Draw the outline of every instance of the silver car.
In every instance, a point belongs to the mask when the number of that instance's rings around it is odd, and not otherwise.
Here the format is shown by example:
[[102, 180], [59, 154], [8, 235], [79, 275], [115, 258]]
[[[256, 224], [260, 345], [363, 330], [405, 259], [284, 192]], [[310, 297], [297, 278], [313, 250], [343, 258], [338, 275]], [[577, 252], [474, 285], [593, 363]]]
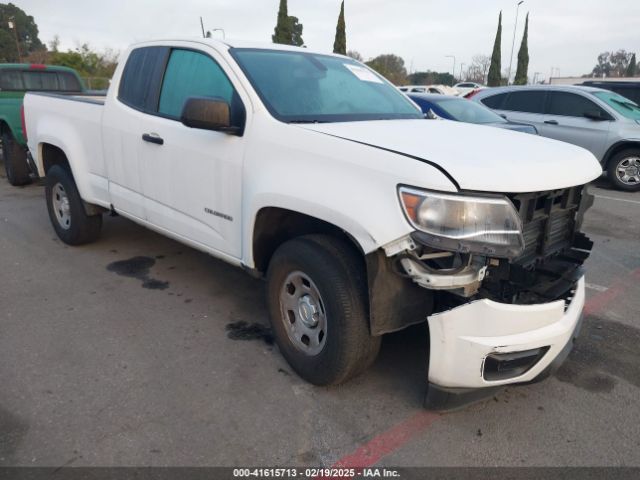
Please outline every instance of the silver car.
[[555, 139], [581, 146], [589, 150], [598, 158], [612, 183], [621, 190], [634, 191], [640, 190], [640, 107], [629, 99], [610, 91], [596, 88], [580, 86], [547, 86], [507, 87], [492, 88], [480, 91], [471, 99], [495, 110], [509, 121], [526, 123], [534, 125], [541, 136]]

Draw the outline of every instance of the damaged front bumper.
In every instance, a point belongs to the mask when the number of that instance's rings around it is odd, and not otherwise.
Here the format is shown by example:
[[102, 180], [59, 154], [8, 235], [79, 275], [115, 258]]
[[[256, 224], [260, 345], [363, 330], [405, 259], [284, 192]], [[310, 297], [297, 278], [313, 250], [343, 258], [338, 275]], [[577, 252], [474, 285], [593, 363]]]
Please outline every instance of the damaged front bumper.
[[570, 299], [535, 305], [520, 305], [504, 304], [485, 299], [466, 304], [449, 311], [433, 315], [428, 318], [430, 333], [429, 388], [425, 402], [426, 407], [433, 409], [450, 409], [462, 406], [493, 393], [495, 388], [506, 385], [533, 382], [544, 376], [566, 358], [578, 333], [585, 300], [585, 282], [584, 277], [578, 281]]

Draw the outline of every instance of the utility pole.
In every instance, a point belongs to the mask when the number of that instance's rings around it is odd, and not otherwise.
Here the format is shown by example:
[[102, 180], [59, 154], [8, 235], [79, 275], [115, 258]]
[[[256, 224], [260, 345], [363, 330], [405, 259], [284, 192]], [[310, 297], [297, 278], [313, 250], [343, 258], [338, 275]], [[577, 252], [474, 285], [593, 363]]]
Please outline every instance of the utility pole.
[[13, 29], [16, 45], [19, 63], [22, 63], [22, 57], [20, 49], [18, 36], [17, 31], [17, 25], [15, 22], [15, 18], [11, 16], [11, 20], [8, 23], [8, 25], [9, 29]]
[[456, 57], [453, 55], [447, 55], [444, 57], [448, 58], [452, 58], [453, 60], [453, 66], [452, 75], [453, 79], [452, 82], [453, 82], [451, 86], [453, 86], [455, 82], [456, 64]]
[[511, 52], [510, 59], [510, 63], [508, 73], [507, 84], [511, 84], [511, 76], [513, 57], [515, 42], [516, 32], [517, 28], [518, 18], [519, 9], [520, 5], [524, 3], [524, 0], [521, 0], [517, 5], [516, 19], [515, 21]]
[[463, 79], [463, 70], [466, 65], [465, 63], [461, 63], [460, 70], [460, 71], [459, 81], [463, 81], [466, 79]]

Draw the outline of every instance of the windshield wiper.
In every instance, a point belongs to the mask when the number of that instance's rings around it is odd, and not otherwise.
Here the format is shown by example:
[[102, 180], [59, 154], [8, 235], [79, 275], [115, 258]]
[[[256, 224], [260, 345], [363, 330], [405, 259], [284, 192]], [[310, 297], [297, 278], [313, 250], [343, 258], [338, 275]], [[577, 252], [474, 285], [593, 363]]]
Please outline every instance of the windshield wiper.
[[300, 119], [296, 120], [292, 120], [287, 123], [298, 124], [311, 124], [328, 123], [327, 121], [319, 120], [315, 119], [307, 120]]
[[622, 101], [616, 99], [612, 99], [612, 101], [619, 105], [620, 105], [629, 109], [630, 110], [640, 110], [640, 107], [634, 103]]

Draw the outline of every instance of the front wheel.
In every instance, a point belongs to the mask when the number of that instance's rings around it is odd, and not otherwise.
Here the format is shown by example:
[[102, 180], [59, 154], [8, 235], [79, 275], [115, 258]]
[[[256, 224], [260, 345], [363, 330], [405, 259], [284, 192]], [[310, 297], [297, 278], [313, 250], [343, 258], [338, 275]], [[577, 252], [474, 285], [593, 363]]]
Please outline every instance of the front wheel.
[[609, 161], [608, 170], [608, 177], [615, 187], [620, 190], [629, 191], [640, 191], [640, 149], [629, 149], [618, 153]]
[[56, 233], [63, 242], [70, 245], [81, 245], [95, 241], [100, 235], [102, 220], [102, 215], [87, 215], [83, 203], [72, 176], [68, 170], [58, 165], [53, 165], [46, 174], [45, 189], [46, 201], [50, 219]]
[[26, 150], [16, 142], [11, 132], [7, 131], [2, 133], [2, 144], [4, 165], [7, 179], [12, 186], [20, 186], [25, 185], [31, 182], [27, 160]]
[[361, 260], [351, 246], [341, 240], [321, 235], [309, 235], [288, 241], [278, 248], [270, 262], [267, 277], [267, 297], [271, 322], [275, 338], [280, 350], [293, 369], [305, 380], [316, 385], [326, 385], [342, 383], [366, 369], [375, 359], [380, 347], [381, 337], [371, 337], [367, 312], [366, 274]]

